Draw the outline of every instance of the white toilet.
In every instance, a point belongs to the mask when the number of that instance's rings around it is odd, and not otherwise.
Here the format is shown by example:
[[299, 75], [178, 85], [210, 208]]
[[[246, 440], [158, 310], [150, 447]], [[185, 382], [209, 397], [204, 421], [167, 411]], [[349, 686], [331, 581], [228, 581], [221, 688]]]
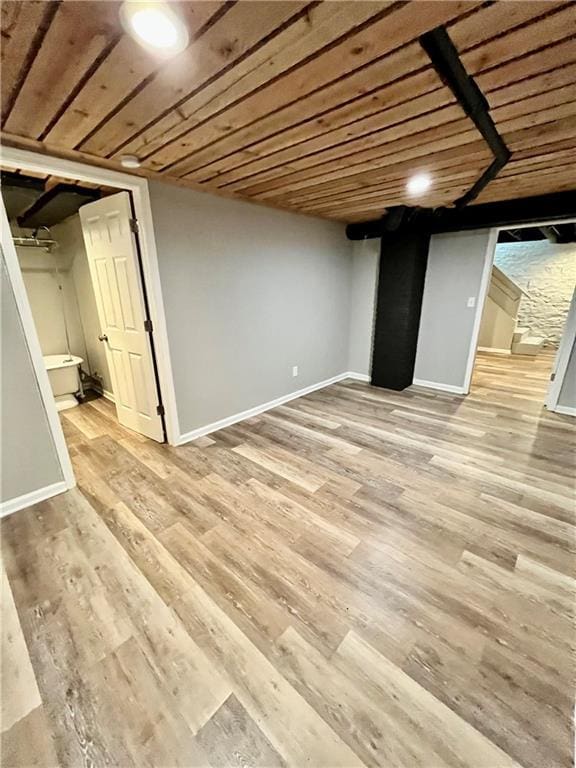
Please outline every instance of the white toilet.
[[57, 410], [60, 411], [77, 406], [79, 402], [73, 394], [81, 390], [80, 373], [79, 365], [84, 361], [78, 356], [63, 354], [52, 355], [44, 356], [44, 360], [53, 393], [55, 398]]

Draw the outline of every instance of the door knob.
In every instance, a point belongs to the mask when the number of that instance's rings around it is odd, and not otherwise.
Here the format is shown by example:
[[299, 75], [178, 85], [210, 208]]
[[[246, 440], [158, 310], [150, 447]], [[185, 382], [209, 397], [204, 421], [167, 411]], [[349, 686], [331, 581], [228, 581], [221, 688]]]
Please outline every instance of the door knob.
[[99, 340], [103, 342], [106, 341], [108, 341], [108, 336], [105, 334], [103, 334], [98, 336]]

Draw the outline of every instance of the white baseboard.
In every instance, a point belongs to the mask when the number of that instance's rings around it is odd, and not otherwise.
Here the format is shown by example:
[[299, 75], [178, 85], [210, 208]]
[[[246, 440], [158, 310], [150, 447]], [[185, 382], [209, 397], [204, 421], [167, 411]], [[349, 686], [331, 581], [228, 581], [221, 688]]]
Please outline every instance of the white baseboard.
[[182, 445], [189, 442], [252, 417], [290, 401], [348, 378], [358, 379], [362, 381], [369, 380], [369, 377], [351, 372], [346, 372], [296, 391], [242, 412], [233, 415], [183, 434], [180, 435], [177, 445]]
[[65, 481], [58, 482], [23, 495], [0, 503], [0, 517], [4, 517], [24, 508], [28, 507], [69, 490]]
[[369, 383], [371, 380], [371, 376], [367, 374], [363, 374], [349, 371], [345, 374], [345, 378], [349, 378], [351, 379]]
[[413, 385], [431, 389], [443, 391], [448, 393], [459, 394], [465, 394], [463, 387], [436, 382], [429, 381], [417, 379], [414, 379], [412, 383]]
[[115, 403], [115, 398], [113, 393], [107, 390], [106, 390], [99, 386], [90, 387], [100, 394], [106, 399], [113, 403]]
[[576, 407], [562, 406], [557, 405], [553, 412], [555, 412], [562, 415], [566, 415], [576, 417]]
[[503, 355], [511, 355], [511, 350], [504, 348], [482, 347], [479, 346], [477, 349], [480, 352]]

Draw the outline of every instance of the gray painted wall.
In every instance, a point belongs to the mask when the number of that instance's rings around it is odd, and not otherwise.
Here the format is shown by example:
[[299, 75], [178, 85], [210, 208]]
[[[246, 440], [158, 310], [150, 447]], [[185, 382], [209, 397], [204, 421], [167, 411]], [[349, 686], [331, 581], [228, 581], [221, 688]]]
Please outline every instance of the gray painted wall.
[[380, 242], [379, 238], [362, 241], [354, 241], [353, 246], [351, 290], [350, 325], [349, 358], [348, 370], [365, 375], [370, 375], [371, 369], [372, 343], [376, 295], [376, 289], [378, 277]]
[[[341, 225], [155, 182], [149, 184], [181, 433], [186, 433], [347, 371], [348, 364], [351, 246]], [[292, 369], [299, 365], [299, 377], [293, 378]]]
[[478, 297], [490, 230], [474, 231], [432, 236], [428, 260], [417, 350], [414, 379], [463, 388], [476, 310], [467, 306], [468, 297]]
[[558, 402], [558, 406], [569, 408], [576, 409], [576, 342], [572, 348], [567, 369], [560, 393]]
[[2, 437], [0, 467], [0, 501], [6, 501], [18, 497], [63, 480], [61, 469], [51, 435], [17, 309], [16, 302], [9, 283], [3, 256], [0, 260], [1, 306], [1, 356], [2, 362], [0, 388], [0, 399], [2, 423]]

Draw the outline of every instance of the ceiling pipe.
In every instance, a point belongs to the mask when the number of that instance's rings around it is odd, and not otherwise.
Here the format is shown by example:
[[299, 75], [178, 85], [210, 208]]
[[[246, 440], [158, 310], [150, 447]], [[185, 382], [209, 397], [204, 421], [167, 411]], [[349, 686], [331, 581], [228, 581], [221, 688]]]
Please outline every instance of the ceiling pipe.
[[[455, 202], [455, 209], [461, 209], [473, 201], [509, 160], [511, 153], [498, 131], [490, 114], [488, 101], [474, 80], [466, 71], [461, 61], [457, 50], [444, 27], [440, 26], [419, 37], [420, 44], [426, 52], [440, 78], [451, 91], [467, 116], [472, 120], [492, 152], [494, 158], [491, 164], [469, 190]], [[379, 221], [348, 226], [347, 232], [349, 239], [360, 239], [383, 236], [382, 232], [393, 231], [408, 219], [405, 205], [390, 209]], [[398, 223], [399, 210], [403, 211]], [[410, 210], [421, 211], [424, 209], [416, 208]]]
[[494, 160], [470, 189], [455, 202], [456, 207], [463, 207], [475, 199], [486, 186], [499, 172], [510, 159], [511, 153], [500, 135], [490, 114], [488, 101], [474, 80], [466, 71], [461, 61], [457, 50], [444, 27], [440, 26], [421, 36], [419, 40], [421, 45], [428, 55], [439, 77], [452, 92], [465, 113], [474, 123], [491, 150]]

